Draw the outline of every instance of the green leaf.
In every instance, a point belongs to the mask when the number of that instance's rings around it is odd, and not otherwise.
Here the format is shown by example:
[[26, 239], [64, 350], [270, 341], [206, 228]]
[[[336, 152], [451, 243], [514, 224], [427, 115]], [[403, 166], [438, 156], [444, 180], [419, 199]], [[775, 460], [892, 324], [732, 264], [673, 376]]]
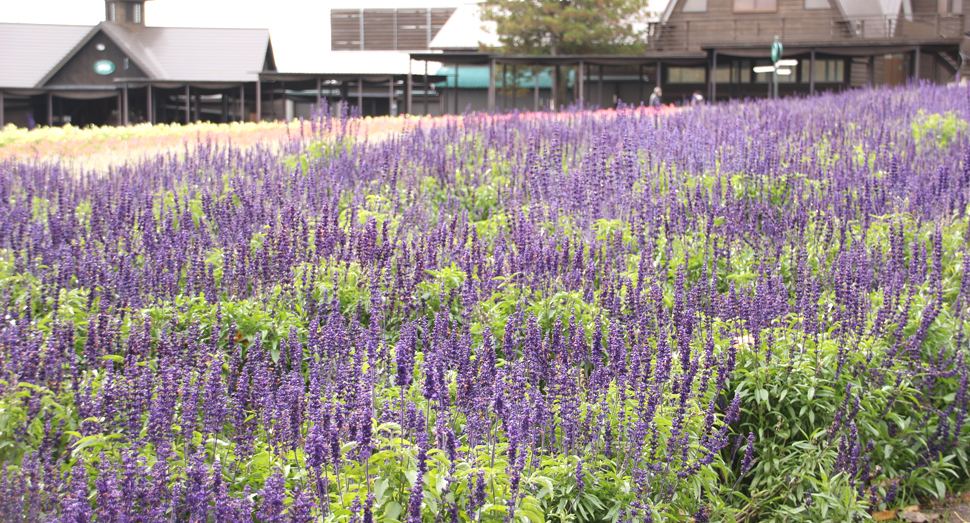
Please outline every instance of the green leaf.
[[384, 495], [384, 493], [390, 481], [386, 478], [377, 478], [374, 483], [374, 492], [375, 500], [378, 505], [382, 504]]
[[402, 512], [402, 505], [395, 501], [391, 501], [385, 505], [384, 513], [383, 515], [385, 519], [388, 519], [398, 521], [400, 516]]
[[554, 485], [552, 479], [548, 477], [544, 476], [537, 476], [533, 478], [532, 477], [532, 481], [540, 485], [546, 489], [550, 495], [554, 495]]
[[545, 523], [544, 515], [529, 509], [519, 509], [516, 514], [521, 514], [526, 516], [531, 523]]
[[72, 452], [72, 455], [85, 448], [93, 446], [103, 446], [105, 442], [101, 434], [96, 434], [98, 435], [93, 435], [83, 438], [76, 443]]

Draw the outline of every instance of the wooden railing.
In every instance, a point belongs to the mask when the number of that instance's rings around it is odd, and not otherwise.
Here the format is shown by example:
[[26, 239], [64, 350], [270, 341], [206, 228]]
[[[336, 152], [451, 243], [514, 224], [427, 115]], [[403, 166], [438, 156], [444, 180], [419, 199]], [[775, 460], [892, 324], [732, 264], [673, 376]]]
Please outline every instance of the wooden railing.
[[683, 50], [698, 49], [703, 46], [741, 44], [770, 44], [777, 34], [785, 44], [804, 44], [842, 42], [846, 43], [866, 41], [958, 41], [963, 38], [964, 24], [963, 15], [941, 15], [927, 14], [900, 15], [896, 17], [855, 17], [845, 19], [829, 16], [807, 16], [789, 17], [773, 15], [739, 15], [735, 17], [703, 19], [699, 17], [674, 23], [652, 23], [648, 29], [648, 43], [651, 48], [659, 50]]

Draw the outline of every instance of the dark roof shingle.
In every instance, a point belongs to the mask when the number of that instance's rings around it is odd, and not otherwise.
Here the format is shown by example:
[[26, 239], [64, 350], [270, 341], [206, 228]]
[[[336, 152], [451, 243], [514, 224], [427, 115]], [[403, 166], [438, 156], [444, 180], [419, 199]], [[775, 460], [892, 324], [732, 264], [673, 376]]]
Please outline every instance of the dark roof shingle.
[[70, 52], [92, 30], [90, 26], [0, 23], [0, 87], [9, 88], [34, 88], [40, 80]]
[[97, 32], [102, 31], [113, 41], [153, 80], [166, 81], [223, 82], [255, 82], [262, 70], [271, 44], [269, 31], [265, 29], [146, 27], [134, 33], [113, 22], [102, 22], [96, 26], [74, 26], [27, 24], [0, 24], [0, 87], [33, 89], [48, 79]]

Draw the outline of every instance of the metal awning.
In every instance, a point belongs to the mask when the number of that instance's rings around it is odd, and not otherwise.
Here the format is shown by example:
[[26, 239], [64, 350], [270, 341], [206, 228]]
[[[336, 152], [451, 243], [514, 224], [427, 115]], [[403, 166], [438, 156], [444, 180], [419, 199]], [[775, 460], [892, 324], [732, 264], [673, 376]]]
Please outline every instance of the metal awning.
[[[888, 41], [880, 42], [866, 41], [864, 45], [854, 42], [822, 42], [811, 45], [785, 45], [785, 56], [809, 55], [813, 51], [824, 54], [844, 56], [867, 56], [879, 54], [902, 53], [915, 52], [918, 48], [924, 52], [941, 52], [952, 51], [955, 46], [960, 46], [961, 40], [955, 40], [951, 43], [941, 42], [937, 40], [932, 42], [916, 41]], [[701, 46], [706, 51], [716, 51], [719, 55], [741, 57], [759, 57], [768, 56], [771, 44], [723, 45]]]
[[581, 64], [627, 66], [655, 64], [658, 60], [668, 64], [692, 64], [706, 60], [709, 55], [705, 52], [658, 52], [640, 55], [510, 55], [478, 52], [472, 53], [456, 53], [444, 52], [434, 53], [420, 52], [410, 54], [412, 60], [437, 62], [446, 64], [469, 65], [488, 65], [493, 61], [498, 64], [542, 66], [569, 66]]

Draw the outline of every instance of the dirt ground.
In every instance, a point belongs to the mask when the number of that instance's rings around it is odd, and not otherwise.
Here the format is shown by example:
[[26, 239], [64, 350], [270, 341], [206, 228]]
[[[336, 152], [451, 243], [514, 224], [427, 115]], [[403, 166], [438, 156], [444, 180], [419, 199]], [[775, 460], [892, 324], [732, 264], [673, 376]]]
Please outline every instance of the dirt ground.
[[946, 512], [947, 518], [945, 521], [949, 523], [970, 523], [970, 504], [964, 504], [951, 508], [947, 514]]

